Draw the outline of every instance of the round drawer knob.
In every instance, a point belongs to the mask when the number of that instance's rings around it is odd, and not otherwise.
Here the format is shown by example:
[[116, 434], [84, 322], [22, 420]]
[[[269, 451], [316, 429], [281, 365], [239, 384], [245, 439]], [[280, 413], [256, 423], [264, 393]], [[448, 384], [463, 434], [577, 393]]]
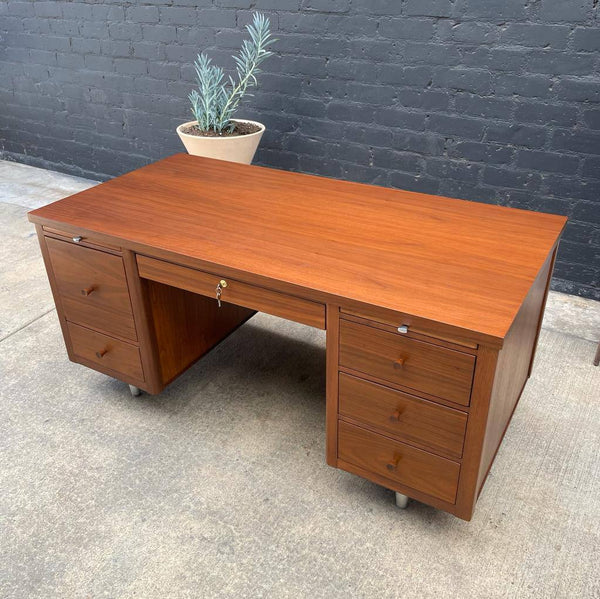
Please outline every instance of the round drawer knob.
[[396, 409], [390, 417], [390, 421], [395, 422], [399, 422], [401, 414], [402, 413], [400, 409]]
[[400, 369], [404, 368], [405, 362], [406, 362], [406, 358], [402, 357], [397, 359], [396, 359], [393, 364], [395, 369]]
[[81, 295], [84, 296], [88, 296], [95, 290], [95, 286], [91, 286], [81, 289]]
[[394, 458], [390, 463], [386, 464], [386, 468], [390, 471], [392, 471], [397, 470], [401, 457], [399, 456], [394, 456]]
[[95, 353], [96, 357], [100, 359], [104, 357], [104, 355], [106, 355], [108, 351], [107, 349], [102, 349], [104, 350], [96, 351]]

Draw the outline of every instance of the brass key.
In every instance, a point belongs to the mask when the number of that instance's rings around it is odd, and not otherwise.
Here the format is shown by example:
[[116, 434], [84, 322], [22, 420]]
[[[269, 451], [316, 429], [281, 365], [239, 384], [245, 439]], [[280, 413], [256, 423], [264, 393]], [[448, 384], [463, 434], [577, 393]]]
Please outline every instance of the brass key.
[[221, 298], [222, 290], [227, 287], [227, 282], [224, 280], [220, 280], [216, 288], [216, 297], [218, 304], [219, 309], [221, 306]]

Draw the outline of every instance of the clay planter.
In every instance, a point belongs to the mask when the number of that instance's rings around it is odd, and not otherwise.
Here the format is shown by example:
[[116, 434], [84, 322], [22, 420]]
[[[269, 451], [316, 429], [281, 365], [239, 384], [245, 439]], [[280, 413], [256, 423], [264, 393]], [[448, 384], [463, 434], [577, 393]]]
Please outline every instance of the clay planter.
[[198, 123], [192, 120], [177, 127], [176, 131], [189, 154], [194, 155], [247, 164], [251, 163], [266, 126], [254, 121], [231, 119], [235, 122], [242, 122], [254, 124], [260, 127], [258, 132], [238, 136], [208, 137], [191, 135], [181, 132], [185, 128]]

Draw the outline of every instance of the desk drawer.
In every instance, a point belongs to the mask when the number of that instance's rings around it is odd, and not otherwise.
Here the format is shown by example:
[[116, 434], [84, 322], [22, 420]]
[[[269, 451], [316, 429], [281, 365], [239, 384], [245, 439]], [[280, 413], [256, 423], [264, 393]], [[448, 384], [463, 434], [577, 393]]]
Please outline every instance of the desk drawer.
[[462, 454], [467, 420], [467, 415], [463, 412], [412, 396], [396, 390], [342, 373], [339, 376], [339, 415], [357, 420], [376, 428], [387, 434], [409, 442], [413, 442], [435, 451], [445, 452], [454, 457], [460, 458]]
[[138, 269], [141, 277], [210, 297], [215, 298], [216, 288], [221, 280], [226, 280], [227, 286], [222, 289], [221, 301], [230, 303], [256, 310], [322, 329], [325, 329], [325, 306], [319, 303], [252, 285], [231, 279], [207, 273], [190, 268], [143, 256], [137, 256]]
[[458, 463], [396, 441], [342, 421], [340, 421], [338, 435], [338, 458], [365, 470], [451, 503], [455, 503], [460, 467]]
[[76, 356], [96, 365], [98, 370], [112, 374], [113, 371], [139, 381], [144, 380], [139, 350], [136, 346], [69, 322], [68, 328], [73, 351]]
[[47, 237], [46, 242], [63, 309], [67, 320], [101, 330], [109, 334], [137, 341], [136, 332], [123, 262], [120, 256], [115, 255]]
[[340, 364], [345, 367], [445, 399], [463, 405], [469, 405], [475, 358], [471, 355], [407, 337], [349, 321], [340, 320]]

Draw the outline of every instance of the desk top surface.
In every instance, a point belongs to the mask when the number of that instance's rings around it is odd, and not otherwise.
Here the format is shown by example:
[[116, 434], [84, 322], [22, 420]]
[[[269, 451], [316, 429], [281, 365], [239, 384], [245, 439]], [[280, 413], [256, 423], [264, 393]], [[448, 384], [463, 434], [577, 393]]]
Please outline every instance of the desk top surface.
[[567, 223], [564, 217], [323, 178], [178, 154], [31, 212], [30, 221], [43, 224], [63, 224], [122, 240], [122, 245], [138, 250], [155, 249], [293, 285], [307, 290], [395, 310], [503, 339], [532, 283]]

